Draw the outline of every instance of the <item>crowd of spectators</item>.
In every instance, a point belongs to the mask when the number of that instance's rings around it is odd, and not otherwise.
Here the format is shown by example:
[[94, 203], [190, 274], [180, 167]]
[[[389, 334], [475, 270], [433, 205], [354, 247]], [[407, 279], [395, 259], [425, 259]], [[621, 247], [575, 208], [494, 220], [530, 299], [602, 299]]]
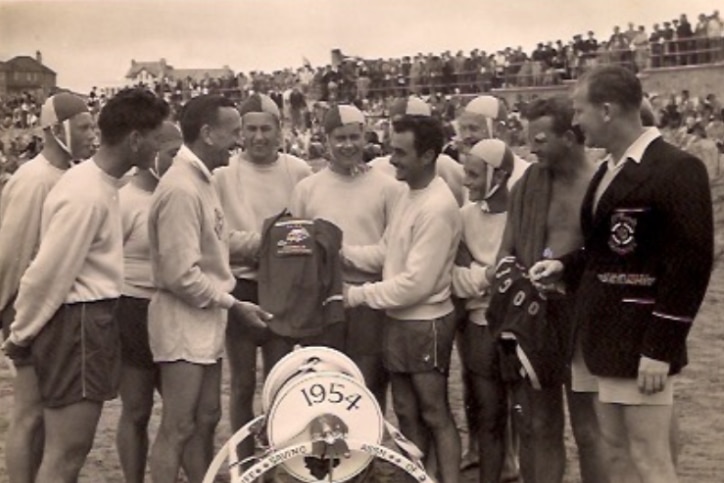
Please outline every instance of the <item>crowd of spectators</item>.
[[[677, 145], [688, 149], [697, 144], [714, 144], [724, 154], [724, 128], [722, 104], [713, 93], [703, 96], [692, 96], [687, 89], [679, 93], [663, 94], [651, 93], [650, 99], [658, 118], [657, 123], [667, 139]], [[274, 96], [285, 119], [285, 149], [306, 159], [324, 156], [324, 137], [321, 122], [330, 103], [323, 101], [308, 103], [299, 89], [295, 87], [281, 96]], [[32, 120], [26, 124], [15, 123], [13, 116], [5, 115], [0, 126], [0, 151], [4, 171], [11, 171], [12, 167], [34, 156], [42, 147], [42, 139], [32, 115], [27, 117]], [[394, 97], [357, 100], [356, 104], [366, 113], [369, 130], [369, 158], [386, 153], [389, 137], [389, 107]], [[499, 134], [510, 146], [523, 147], [526, 143], [524, 113], [528, 103], [520, 96], [511, 106], [502, 98], [506, 114], [498, 129]], [[423, 97], [431, 106], [433, 114], [445, 124], [450, 140], [455, 136], [454, 121], [466, 101], [464, 96], [455, 96], [438, 94]], [[105, 96], [92, 93], [88, 98], [88, 104], [92, 111], [99, 111], [105, 101]], [[175, 97], [174, 102], [179, 110], [183, 100]], [[32, 104], [35, 118], [39, 108], [36, 104]]]
[[[665, 94], [651, 93], [649, 99], [657, 116], [656, 123], [667, 140], [695, 154], [703, 160], [709, 169], [711, 178], [720, 176], [719, 159], [724, 153], [724, 111], [721, 101], [713, 94], [693, 97], [687, 89], [677, 93]], [[321, 100], [313, 103], [311, 109], [302, 108], [296, 113], [287, 106], [282, 109], [285, 120], [283, 149], [305, 159], [318, 168], [325, 165], [326, 147], [321, 121], [330, 104]], [[33, 129], [32, 123], [26, 125], [14, 124], [12, 116], [4, 116], [0, 128], [0, 187], [21, 163], [33, 157], [42, 150], [42, 139], [37, 128]], [[367, 144], [365, 156], [368, 161], [389, 152], [389, 99], [376, 99], [358, 101], [368, 118]], [[499, 137], [516, 150], [523, 157], [534, 160], [525, 147], [527, 143], [524, 114], [528, 103], [521, 98], [510, 106], [501, 98], [505, 106], [506, 115], [500, 121], [496, 129]], [[445, 125], [451, 150], [455, 152], [455, 118], [464, 105], [465, 97], [436, 94], [426, 97], [432, 108], [433, 114], [441, 119]], [[105, 97], [96, 95], [87, 97], [90, 109], [101, 109]], [[284, 101], [279, 99], [280, 106], [285, 106]]]
[[40, 102], [30, 93], [24, 92], [19, 95], [0, 96], [0, 113], [2, 116], [2, 124], [5, 128], [11, 126], [17, 129], [25, 129], [37, 126], [40, 112]]
[[[416, 94], [423, 97], [446, 124], [451, 137], [455, 134], [452, 123], [463, 102], [463, 94], [475, 94], [495, 88], [551, 85], [575, 78], [588, 68], [599, 63], [621, 63], [635, 70], [724, 62], [724, 25], [717, 10], [709, 15], [701, 13], [693, 26], [684, 13], [677, 19], [653, 25], [651, 33], [631, 22], [624, 32], [616, 25], [607, 40], [599, 40], [591, 30], [585, 35], [576, 35], [565, 44], [562, 40], [540, 42], [529, 55], [521, 47], [504, 49], [491, 53], [478, 49], [465, 53], [418, 54], [395, 59], [366, 59], [346, 57], [338, 51], [331, 64], [314, 68], [307, 60], [300, 68], [279, 70], [270, 74], [256, 71], [219, 78], [163, 80], [148, 86], [172, 105], [172, 116], [177, 116], [184, 102], [200, 94], [219, 93], [241, 102], [253, 92], [267, 93], [277, 102], [289, 123], [285, 132], [287, 149], [308, 158], [319, 157], [324, 148], [319, 123], [329, 105], [338, 102], [353, 102], [366, 113], [370, 121], [370, 156], [385, 151], [387, 136], [387, 106], [398, 96]], [[697, 98], [684, 91], [679, 95], [652, 96], [665, 135], [677, 145], [694, 149], [696, 145], [716, 143], [721, 151], [724, 140], [721, 105], [713, 95]], [[0, 99], [0, 171], [8, 173], [19, 163], [34, 156], [42, 147], [37, 127], [40, 105], [31, 94], [24, 94]], [[503, 124], [507, 142], [515, 146], [525, 145], [525, 136], [521, 114], [526, 104], [520, 101], [507, 108], [508, 117]], [[87, 97], [92, 113], [98, 113], [108, 98], [93, 88]]]
[[0, 184], [25, 160], [32, 158], [42, 149], [42, 141], [37, 130], [40, 113], [40, 103], [31, 93], [23, 93], [19, 95], [0, 97]]
[[241, 100], [255, 91], [277, 96], [296, 88], [311, 99], [332, 102], [351, 102], [411, 94], [432, 95], [476, 94], [496, 88], [555, 85], [576, 78], [586, 69], [598, 64], [619, 63], [638, 71], [646, 69], [724, 62], [724, 24], [717, 10], [710, 14], [700, 13], [696, 22], [691, 23], [685, 13], [673, 20], [654, 24], [649, 32], [645, 26], [629, 22], [626, 31], [615, 25], [611, 33], [598, 37], [593, 31], [575, 35], [568, 41], [561, 40], [540, 42], [531, 52], [525, 52], [522, 47], [509, 47], [493, 52], [475, 49], [467, 53], [446, 51], [439, 54], [421, 52], [399, 58], [366, 59], [333, 55], [331, 64], [314, 67], [307, 61], [299, 68], [278, 70], [271, 73], [254, 71], [216, 79], [208, 78], [200, 81], [191, 79], [161, 81], [150, 87], [173, 103], [181, 103], [197, 94], [219, 92]]
[[688, 90], [684, 90], [678, 95], [671, 95], [667, 97], [651, 96], [651, 102], [658, 114], [658, 123], [664, 137], [671, 143], [681, 147], [702, 159], [709, 170], [710, 177], [715, 178], [721, 174], [718, 161], [724, 151], [724, 114], [721, 101], [712, 94], [705, 97], [692, 97]]
[[626, 32], [616, 26], [608, 38], [600, 39], [591, 30], [585, 36], [578, 34], [567, 42], [561, 40], [541, 42], [529, 54], [520, 47], [509, 47], [492, 53], [476, 49], [467, 54], [461, 51], [454, 54], [449, 51], [438, 54], [418, 54], [397, 59], [345, 59], [337, 66], [330, 65], [317, 69], [313, 80], [319, 84], [320, 97], [325, 100], [352, 100], [380, 96], [412, 94], [432, 95], [440, 92], [444, 94], [486, 92], [493, 88], [551, 85], [575, 78], [588, 68], [597, 64], [614, 63], [623, 64], [637, 71], [654, 68], [714, 63], [724, 60], [724, 26], [718, 10], [709, 15], [701, 14], [693, 27], [684, 13], [677, 19], [654, 25], [650, 33], [643, 25], [628, 24]]

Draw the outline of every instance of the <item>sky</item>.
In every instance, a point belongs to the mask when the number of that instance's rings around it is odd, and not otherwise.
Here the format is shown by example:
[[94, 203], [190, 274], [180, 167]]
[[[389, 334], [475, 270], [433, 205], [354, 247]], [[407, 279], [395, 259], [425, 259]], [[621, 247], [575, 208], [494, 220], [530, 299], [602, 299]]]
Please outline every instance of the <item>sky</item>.
[[693, 26], [700, 13], [710, 14], [721, 5], [715, 0], [510, 0], [503, 2], [488, 0], [120, 0], [75, 1], [0, 0], [0, 61], [18, 55], [35, 55], [35, 50], [41, 50], [44, 63], [57, 72], [59, 86], [86, 92], [93, 86], [121, 86], [132, 61], [156, 61], [163, 58], [175, 68], [218, 68], [227, 65], [235, 71], [272, 70], [288, 67], [300, 67], [305, 57], [315, 66], [330, 63], [330, 49], [339, 48], [344, 54], [370, 58], [389, 57], [434, 52], [480, 49], [488, 52], [509, 46], [522, 46], [527, 52], [541, 41], [570, 40], [574, 34], [593, 30], [599, 39], [608, 38], [615, 24], [625, 30], [629, 21], [646, 26], [648, 32], [653, 23], [671, 20], [686, 12]]

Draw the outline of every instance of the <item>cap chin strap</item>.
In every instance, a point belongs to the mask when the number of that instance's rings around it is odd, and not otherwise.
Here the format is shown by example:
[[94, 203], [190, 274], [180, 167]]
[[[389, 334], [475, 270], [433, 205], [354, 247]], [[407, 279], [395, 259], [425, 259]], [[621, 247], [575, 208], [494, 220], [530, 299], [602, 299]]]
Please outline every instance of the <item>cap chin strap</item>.
[[72, 139], [71, 132], [70, 119], [66, 119], [63, 123], [66, 145], [68, 149], [70, 154], [72, 155]]
[[69, 155], [73, 159], [74, 157], [71, 148], [72, 139], [70, 131], [70, 120], [66, 120], [61, 123], [64, 129], [64, 133], [65, 142], [60, 139], [51, 128], [50, 132], [52, 136], [63, 151]]
[[159, 157], [157, 153], [154, 159], [153, 166], [148, 169], [150, 170], [148, 170], [153, 177], [158, 181], [160, 181]]

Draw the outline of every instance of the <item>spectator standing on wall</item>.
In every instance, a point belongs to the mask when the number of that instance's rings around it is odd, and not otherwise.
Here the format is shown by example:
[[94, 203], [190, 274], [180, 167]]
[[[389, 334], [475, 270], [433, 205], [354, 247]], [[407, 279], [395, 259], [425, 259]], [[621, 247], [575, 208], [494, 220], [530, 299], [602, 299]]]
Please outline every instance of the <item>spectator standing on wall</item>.
[[[614, 26], [613, 33], [610, 38], [608, 44], [608, 49], [610, 53], [610, 58], [612, 63], [621, 64], [625, 59], [624, 54], [628, 48], [628, 44], [626, 36], [620, 32], [620, 27]], [[604, 63], [600, 60], [599, 58], [599, 63]]]
[[675, 21], [673, 26], [671, 22], [664, 22], [664, 50], [666, 54], [665, 61], [665, 66], [671, 66], [678, 65], [677, 48], [677, 44], [675, 40], [676, 33], [675, 28], [679, 21]]
[[640, 25], [635, 35], [632, 40], [632, 46], [634, 50], [634, 56], [635, 68], [637, 72], [646, 69], [650, 67], [650, 58], [649, 41], [648, 36], [643, 25]]
[[691, 54], [691, 39], [693, 36], [693, 32], [690, 24], [685, 14], [681, 14], [680, 20], [675, 20], [673, 21], [675, 29], [677, 52], [678, 52], [677, 65], [688, 65], [692, 63]]
[[663, 32], [658, 23], [655, 23], [649, 38], [650, 54], [650, 65], [654, 68], [662, 67], [663, 41], [664, 41]]
[[710, 61], [709, 42], [707, 34], [708, 20], [707, 16], [703, 13], [699, 15], [694, 32], [695, 39], [694, 43], [695, 47], [694, 59], [694, 63], [699, 64], [707, 63]]
[[724, 24], [719, 16], [719, 11], [715, 10], [709, 19], [707, 25], [707, 36], [709, 40], [709, 44], [711, 49], [711, 62], [720, 62], [724, 57], [723, 53], [724, 47]]

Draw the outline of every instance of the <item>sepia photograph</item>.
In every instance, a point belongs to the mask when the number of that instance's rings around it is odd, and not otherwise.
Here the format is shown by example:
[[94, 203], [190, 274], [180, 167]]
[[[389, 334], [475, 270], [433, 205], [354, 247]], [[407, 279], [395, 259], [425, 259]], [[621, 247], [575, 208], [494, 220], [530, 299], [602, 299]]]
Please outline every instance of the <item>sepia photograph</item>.
[[454, 0], [0, 0], [0, 482], [13, 483], [719, 483], [724, 479], [724, 258], [724, 19], [715, 0]]

